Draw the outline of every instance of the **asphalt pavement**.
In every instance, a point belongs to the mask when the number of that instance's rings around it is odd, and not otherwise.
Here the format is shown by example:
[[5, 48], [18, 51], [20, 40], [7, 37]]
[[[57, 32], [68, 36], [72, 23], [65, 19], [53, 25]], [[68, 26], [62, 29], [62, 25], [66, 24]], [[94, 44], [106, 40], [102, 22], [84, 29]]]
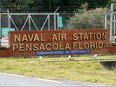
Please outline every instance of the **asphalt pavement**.
[[83, 82], [76, 81], [64, 80], [51, 80], [39, 78], [32, 77], [19, 75], [9, 74], [4, 73], [0, 73], [0, 87], [116, 87], [116, 86], [110, 86], [102, 84], [93, 83]]

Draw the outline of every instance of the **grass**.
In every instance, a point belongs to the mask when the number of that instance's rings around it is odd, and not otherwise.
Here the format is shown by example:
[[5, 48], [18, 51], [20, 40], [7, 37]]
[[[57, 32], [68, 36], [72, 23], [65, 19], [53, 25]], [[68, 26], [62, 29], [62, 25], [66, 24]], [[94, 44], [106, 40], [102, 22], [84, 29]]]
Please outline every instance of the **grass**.
[[[0, 72], [15, 74], [30, 76], [45, 78], [50, 79], [63, 79], [76, 80], [88, 82], [103, 83], [105, 84], [116, 85], [116, 71], [110, 71], [105, 69], [101, 67], [100, 68], [100, 64], [98, 60], [88, 61], [81, 61], [59, 62], [38, 62], [38, 58], [7, 58], [1, 58], [0, 61]], [[44, 61], [45, 60], [67, 60], [66, 57], [50, 57], [45, 57]], [[93, 56], [91, 56], [87, 57], [85, 54], [84, 56], [74, 57], [76, 59], [82, 59], [93, 58]], [[116, 55], [109, 55], [103, 56], [103, 55], [98, 57], [103, 58], [115, 58]]]

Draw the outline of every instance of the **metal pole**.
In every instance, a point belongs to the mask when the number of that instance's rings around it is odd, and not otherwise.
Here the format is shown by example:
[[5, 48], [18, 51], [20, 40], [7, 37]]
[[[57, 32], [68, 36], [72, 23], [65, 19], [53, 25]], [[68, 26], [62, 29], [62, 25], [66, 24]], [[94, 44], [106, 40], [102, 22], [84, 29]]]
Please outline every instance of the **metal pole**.
[[105, 16], [105, 29], [107, 29], [107, 13]]
[[26, 24], [28, 20], [28, 16], [27, 18], [21, 29], [21, 31], [22, 31]]
[[29, 26], [29, 30], [31, 30], [31, 21], [30, 20], [31, 16], [29, 14], [28, 18]]
[[43, 26], [41, 27], [41, 31], [43, 29], [48, 19], [48, 16], [47, 16], [44, 23], [43, 22]]
[[113, 14], [111, 12], [110, 17], [110, 41], [112, 41], [112, 32], [113, 28], [112, 25], [113, 21], [112, 23], [113, 18]]
[[32, 18], [33, 17], [30, 18], [36, 29], [37, 31], [38, 29]]
[[113, 26], [112, 28], [113, 18], [113, 2], [111, 5], [110, 12], [111, 10], [110, 17], [110, 43], [112, 40], [112, 34]]
[[18, 29], [15, 23], [12, 18], [13, 17], [10, 17], [11, 21], [14, 25], [17, 31], [18, 31]]
[[50, 30], [50, 15], [48, 15], [48, 30]]
[[8, 24], [9, 32], [11, 27], [10, 20], [10, 15], [8, 15]]
[[9, 15], [7, 14], [14, 15], [54, 15], [55, 14], [56, 15], [60, 13], [0, 13], [0, 14], [5, 15]]
[[1, 24], [1, 14], [0, 16], [0, 37], [2, 37], [2, 33]]
[[59, 31], [58, 20], [59, 14], [58, 16], [57, 14], [57, 28]]
[[[60, 14], [54, 14], [54, 30], [58, 29], [58, 15]], [[59, 10], [60, 6], [53, 12], [55, 13]], [[56, 18], [57, 16], [57, 20]]]
[[115, 28], [116, 30], [115, 26], [116, 27], [115, 25], [116, 21], [115, 18], [115, 14], [114, 16], [114, 36], [116, 34], [115, 30], [116, 32]]
[[60, 6], [53, 12], [55, 13], [59, 10]]
[[11, 17], [9, 13], [9, 9], [7, 9], [8, 17], [8, 24], [9, 32], [11, 27], [10, 21], [10, 17]]
[[56, 15], [54, 15], [54, 30], [56, 30]]

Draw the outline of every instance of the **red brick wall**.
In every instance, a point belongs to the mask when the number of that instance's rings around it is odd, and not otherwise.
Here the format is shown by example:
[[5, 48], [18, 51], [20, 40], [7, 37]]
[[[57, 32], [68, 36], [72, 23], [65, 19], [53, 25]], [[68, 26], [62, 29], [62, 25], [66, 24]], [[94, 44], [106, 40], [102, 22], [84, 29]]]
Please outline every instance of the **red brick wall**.
[[[17, 56], [15, 57], [20, 56], [35, 56], [35, 52], [37, 51], [31, 50], [33, 51], [26, 50], [28, 51], [21, 51], [18, 49], [17, 48], [14, 52], [13, 50], [13, 46], [11, 45], [16, 44], [22, 44], [20, 43], [27, 44], [36, 44], [40, 45], [41, 43], [41, 41], [37, 42], [39, 41], [16, 41], [15, 43], [14, 39], [14, 35], [16, 35], [20, 34], [22, 39], [24, 37], [22, 37], [25, 33], [26, 35], [29, 34], [29, 35], [36, 34], [40, 34], [40, 33], [44, 36], [42, 37], [46, 40], [43, 43], [43, 44], [50, 43], [50, 44], [53, 43], [51, 44], [56, 43], [62, 43], [62, 46], [65, 46], [65, 43], [68, 43], [69, 44], [71, 49], [69, 50], [74, 50], [72, 46], [72, 42], [74, 42], [74, 41], [74, 39], [72, 39], [72, 35], [75, 33], [78, 33], [76, 34], [81, 33], [101, 33], [105, 32], [106, 34], [106, 39], [100, 39], [84, 40], [84, 41], [80, 39], [76, 40], [75, 41], [76, 42], [78, 43], [79, 41], [81, 47], [84, 44], [82, 43], [91, 42], [106, 42], [108, 44], [108, 48], [92, 49], [90, 49], [91, 51], [90, 55], [91, 54], [103, 54], [112, 53], [116, 53], [116, 46], [110, 44], [109, 41], [109, 30], [105, 29], [98, 29], [100, 30], [95, 29], [93, 30], [55, 30], [57, 31], [52, 30], [48, 31], [49, 30], [42, 31], [44, 30], [40, 31], [15, 31], [15, 32], [13, 31], [9, 32], [9, 41], [10, 47], [7, 49], [0, 49], [0, 57], [4, 57]], [[61, 40], [63, 38], [60, 38], [60, 41], [59, 39], [57, 39], [58, 41], [51, 41], [51, 38], [53, 38], [53, 34], [66, 34], [66, 40]], [[39, 50], [42, 51], [47, 51], [45, 50]], [[78, 49], [79, 48], [75, 49], [78, 50]], [[50, 50], [53, 51], [53, 49]], [[93, 38], [95, 37], [90, 37]], [[82, 50], [84, 50], [83, 48]]]
[[13, 56], [11, 54], [11, 50], [8, 48], [0, 48], [0, 57], [8, 57]]

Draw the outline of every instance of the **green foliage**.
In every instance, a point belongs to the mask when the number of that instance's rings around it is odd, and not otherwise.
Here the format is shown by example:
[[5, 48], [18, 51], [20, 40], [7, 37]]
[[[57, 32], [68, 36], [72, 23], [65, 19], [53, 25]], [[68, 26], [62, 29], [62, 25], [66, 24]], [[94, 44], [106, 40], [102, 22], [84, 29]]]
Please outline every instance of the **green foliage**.
[[28, 10], [29, 9], [29, 5], [33, 3], [33, 0], [1, 0], [0, 5], [0, 7], [8, 9], [12, 12], [19, 10], [22, 10], [20, 11], [24, 10]]
[[110, 0], [81, 0], [82, 4], [83, 3], [87, 2], [89, 5], [89, 7], [93, 8], [100, 7], [105, 7], [107, 5], [109, 1], [112, 1]]
[[88, 2], [86, 3], [88, 3], [88, 7], [91, 8], [101, 7], [105, 7], [108, 3], [112, 3], [110, 2], [114, 0], [0, 0], [0, 7], [5, 8], [6, 8], [10, 9], [11, 13], [13, 11], [24, 11], [24, 10], [28, 11], [26, 10], [31, 11], [35, 10], [33, 11], [39, 11], [37, 12], [41, 11], [45, 11], [43, 10], [48, 11], [55, 11], [55, 10], [59, 5], [60, 7], [59, 11], [65, 11], [72, 12], [79, 8], [80, 8], [81, 4]]
[[100, 8], [97, 8], [93, 10], [88, 10], [88, 11], [85, 9], [79, 13], [75, 13], [75, 15], [68, 20], [68, 29], [91, 29], [104, 28], [104, 11], [105, 13], [104, 9]]
[[116, 0], [108, 0], [109, 3], [115, 3], [116, 1]]

